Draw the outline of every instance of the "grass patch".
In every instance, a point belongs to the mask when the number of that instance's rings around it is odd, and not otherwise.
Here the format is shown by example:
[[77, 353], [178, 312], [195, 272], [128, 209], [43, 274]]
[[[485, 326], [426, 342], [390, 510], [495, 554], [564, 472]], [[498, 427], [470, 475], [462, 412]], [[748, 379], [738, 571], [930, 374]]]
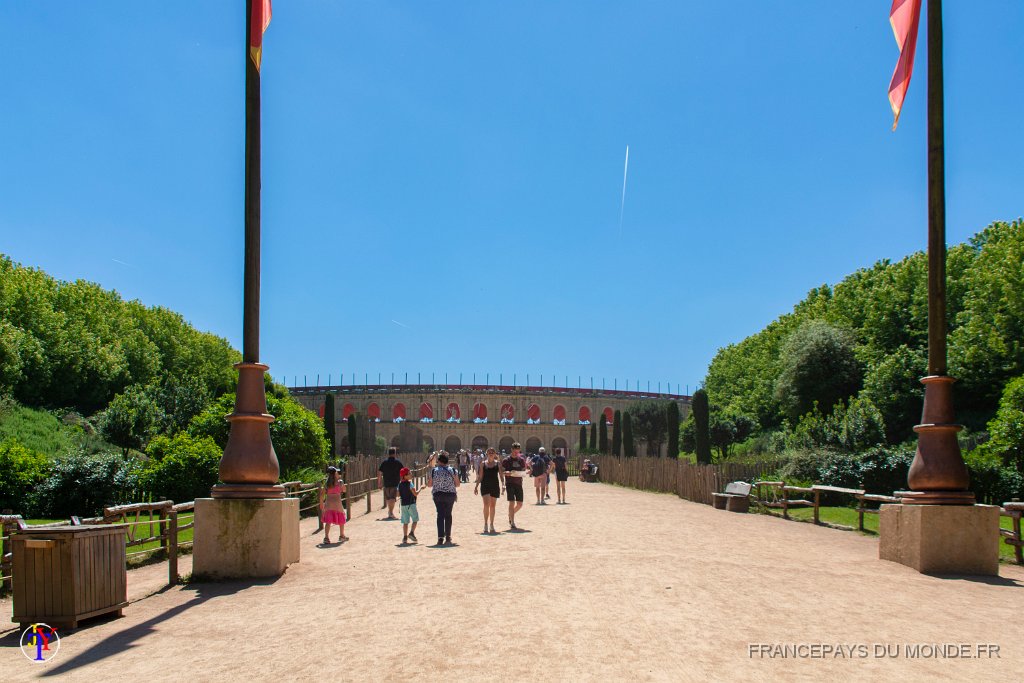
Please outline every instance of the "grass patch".
[[[829, 507], [823, 506], [818, 509], [821, 522], [832, 525], [849, 527], [855, 531], [858, 526], [858, 514], [856, 509], [845, 507]], [[813, 522], [813, 507], [799, 507], [789, 509], [789, 515], [791, 519], [803, 522]], [[864, 514], [865, 535], [877, 536], [878, 532], [879, 516], [875, 514]], [[1014, 549], [1000, 539], [999, 552], [1001, 561], [1014, 561]], [[1008, 530], [1012, 529], [1012, 522], [1011, 518], [1000, 516], [1000, 528]], [[782, 517], [782, 510], [771, 508], [758, 508], [759, 511], [766, 510], [766, 514]]]

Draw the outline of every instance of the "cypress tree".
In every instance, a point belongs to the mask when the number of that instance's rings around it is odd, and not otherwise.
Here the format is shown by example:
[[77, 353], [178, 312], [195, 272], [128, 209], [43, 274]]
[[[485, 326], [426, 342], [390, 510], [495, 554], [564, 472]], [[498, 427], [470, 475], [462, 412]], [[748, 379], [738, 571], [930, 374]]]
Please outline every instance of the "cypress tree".
[[589, 446], [590, 450], [596, 452], [598, 447], [597, 423], [591, 423]]
[[599, 443], [598, 447], [600, 452], [603, 454], [607, 454], [609, 449], [607, 423], [607, 416], [602, 412], [599, 423]]
[[709, 409], [709, 403], [707, 394], [704, 389], [698, 389], [692, 396], [692, 410], [694, 418], [696, 456], [698, 463], [710, 464], [712, 460], [710, 440]]
[[580, 433], [579, 448], [582, 453], [588, 450], [587, 437], [587, 430], [585, 425], [580, 425]]
[[675, 459], [679, 454], [679, 438], [680, 418], [679, 405], [674, 401], [670, 401], [666, 409], [667, 415], [667, 420], [668, 437], [667, 442], [668, 446], [667, 451], [667, 457]]
[[623, 422], [622, 431], [623, 445], [624, 455], [627, 457], [635, 457], [635, 445], [633, 437], [631, 419], [631, 415], [627, 412], [622, 415]]
[[335, 402], [333, 393], [327, 393], [325, 397], [325, 404], [323, 420], [326, 434], [329, 445], [329, 460], [335, 459], [337, 455], [336, 444], [335, 413]]
[[353, 413], [348, 416], [347, 420], [348, 424], [347, 426], [348, 432], [349, 454], [354, 456], [357, 452], [357, 427], [355, 414]]
[[614, 417], [612, 433], [612, 455], [618, 457], [622, 455], [622, 415], [620, 410], [616, 410], [614, 413]]

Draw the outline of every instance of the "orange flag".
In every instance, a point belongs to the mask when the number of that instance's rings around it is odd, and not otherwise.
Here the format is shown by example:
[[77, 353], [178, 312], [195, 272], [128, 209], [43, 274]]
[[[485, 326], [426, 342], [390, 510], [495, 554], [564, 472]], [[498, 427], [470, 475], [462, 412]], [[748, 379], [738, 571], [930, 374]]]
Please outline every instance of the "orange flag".
[[888, 96], [894, 116], [893, 130], [896, 129], [904, 100], [908, 89], [912, 73], [921, 12], [922, 0], [893, 0], [890, 12], [890, 21], [900, 53], [889, 87]]
[[250, 30], [250, 51], [251, 57], [258, 71], [261, 65], [262, 47], [263, 35], [269, 25], [271, 18], [271, 0], [253, 0]]

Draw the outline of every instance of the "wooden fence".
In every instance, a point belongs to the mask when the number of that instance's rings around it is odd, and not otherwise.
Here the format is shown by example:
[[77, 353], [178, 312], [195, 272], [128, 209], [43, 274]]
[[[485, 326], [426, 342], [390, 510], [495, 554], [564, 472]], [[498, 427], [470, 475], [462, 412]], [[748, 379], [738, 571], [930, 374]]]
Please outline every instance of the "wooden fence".
[[590, 460], [598, 465], [598, 477], [600, 481], [644, 490], [675, 494], [689, 501], [712, 505], [712, 493], [722, 491], [730, 481], [753, 481], [775, 470], [778, 464], [774, 462], [738, 463], [725, 463], [717, 465], [702, 465], [676, 459], [649, 457], [619, 457], [598, 455], [590, 456]]

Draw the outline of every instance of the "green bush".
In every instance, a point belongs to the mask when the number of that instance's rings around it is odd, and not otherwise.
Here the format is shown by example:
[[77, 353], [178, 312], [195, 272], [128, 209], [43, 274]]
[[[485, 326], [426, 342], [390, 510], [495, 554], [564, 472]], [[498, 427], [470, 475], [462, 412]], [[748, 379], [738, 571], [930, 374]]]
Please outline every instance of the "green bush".
[[141, 465], [134, 457], [126, 457], [117, 453], [96, 453], [92, 454], [76, 451], [55, 460], [48, 476], [35, 489], [30, 497], [30, 515], [55, 519], [73, 516], [94, 516], [100, 514], [103, 507], [137, 501], [142, 496], [139, 489]]
[[0, 510], [11, 509], [14, 513], [26, 516], [28, 509], [28, 496], [34, 487], [46, 478], [51, 463], [43, 454], [30, 450], [14, 439], [5, 439], [0, 445]]
[[222, 451], [210, 437], [195, 437], [183, 432], [172, 437], [158, 436], [151, 440], [147, 452], [151, 459], [142, 476], [143, 487], [155, 498], [162, 497], [178, 502], [185, 502], [210, 495], [210, 488], [217, 483], [219, 474], [218, 469]]
[[851, 488], [862, 488], [871, 493], [888, 494], [896, 490], [905, 490], [907, 486], [906, 476], [914, 455], [914, 448], [906, 446], [889, 448], [878, 446], [858, 454], [845, 453], [833, 450], [810, 451], [810, 450], [788, 452], [787, 462], [780, 468], [779, 476], [788, 483], [801, 484], [818, 484]]
[[977, 449], [964, 455], [970, 476], [970, 488], [975, 494], [978, 502], [999, 505], [1014, 498], [1024, 498], [1024, 475], [1014, 468], [1004, 466], [999, 458], [986, 453], [981, 449]]

